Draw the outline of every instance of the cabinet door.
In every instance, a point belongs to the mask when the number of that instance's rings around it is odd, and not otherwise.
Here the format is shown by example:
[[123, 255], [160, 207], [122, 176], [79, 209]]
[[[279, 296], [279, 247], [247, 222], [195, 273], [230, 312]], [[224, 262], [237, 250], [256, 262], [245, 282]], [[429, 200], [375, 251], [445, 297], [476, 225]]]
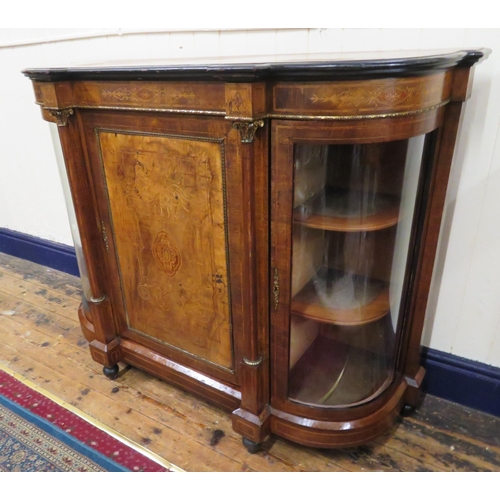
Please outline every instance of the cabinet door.
[[440, 119], [439, 111], [420, 116], [392, 119], [354, 120], [328, 123], [275, 121], [272, 130], [273, 147], [272, 166], [272, 272], [273, 281], [272, 334], [274, 382], [272, 386], [273, 407], [290, 413], [319, 418], [332, 418], [331, 409], [351, 411], [375, 400], [402, 379], [401, 367], [407, 340], [405, 320], [408, 311], [411, 271], [416, 264], [417, 230], [427, 171], [431, 161], [436, 128]]
[[228, 382], [237, 382], [237, 360], [241, 358], [240, 345], [243, 333], [243, 310], [242, 287], [247, 270], [243, 269], [239, 261], [244, 244], [241, 240], [242, 200], [241, 166], [235, 151], [239, 146], [237, 133], [227, 121], [212, 118], [194, 117], [173, 118], [159, 114], [149, 113], [87, 111], [81, 114], [95, 190], [106, 248], [106, 279], [116, 323], [117, 335], [131, 339], [166, 355], [173, 360]]

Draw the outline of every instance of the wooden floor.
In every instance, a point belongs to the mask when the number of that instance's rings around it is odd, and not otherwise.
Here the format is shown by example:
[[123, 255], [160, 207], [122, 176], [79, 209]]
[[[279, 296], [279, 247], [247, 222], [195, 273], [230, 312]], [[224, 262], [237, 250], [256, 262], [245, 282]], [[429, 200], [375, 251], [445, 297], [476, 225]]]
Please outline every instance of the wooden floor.
[[425, 398], [423, 406], [412, 416], [400, 420], [390, 432], [368, 445], [346, 450], [317, 450], [297, 445], [278, 438], [271, 438], [260, 453], [250, 455], [242, 445], [240, 436], [233, 432], [229, 414], [136, 369], [123, 365], [120, 375], [114, 382], [102, 376], [102, 367], [91, 360], [86, 342], [80, 331], [76, 313], [80, 300], [80, 286], [77, 278], [0, 253], [0, 367], [4, 366], [152, 452], [186, 471], [483, 471], [500, 471], [500, 419], [429, 396]]

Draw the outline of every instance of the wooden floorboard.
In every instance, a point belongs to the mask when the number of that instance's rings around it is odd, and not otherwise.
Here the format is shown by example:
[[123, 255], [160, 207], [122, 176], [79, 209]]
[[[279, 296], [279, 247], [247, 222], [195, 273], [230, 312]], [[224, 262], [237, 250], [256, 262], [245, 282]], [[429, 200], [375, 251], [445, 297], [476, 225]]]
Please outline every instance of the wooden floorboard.
[[[102, 375], [102, 367], [91, 359], [86, 341], [80, 331], [77, 314], [81, 291], [78, 278], [0, 253], [0, 364], [147, 449], [186, 471], [264, 471], [287, 472], [312, 471], [328, 472], [343, 471], [500, 471], [500, 419], [427, 395], [422, 406], [412, 417], [401, 418], [389, 432], [367, 445], [345, 450], [318, 450], [298, 445], [276, 437], [270, 438], [259, 453], [252, 455], [241, 445], [241, 437], [232, 430], [229, 414], [167, 383], [134, 368], [122, 364], [119, 377], [113, 382]], [[222, 431], [223, 435], [216, 445], [211, 442], [215, 431]]]

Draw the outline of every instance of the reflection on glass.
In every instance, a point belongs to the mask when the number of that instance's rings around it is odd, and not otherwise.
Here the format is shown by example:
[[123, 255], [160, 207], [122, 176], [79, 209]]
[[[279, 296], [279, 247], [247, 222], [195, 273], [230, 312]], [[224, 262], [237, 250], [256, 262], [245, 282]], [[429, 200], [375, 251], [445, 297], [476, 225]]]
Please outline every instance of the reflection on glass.
[[373, 398], [390, 384], [394, 367], [398, 330], [398, 321], [425, 136], [419, 136], [408, 140], [354, 145], [328, 145], [296, 144], [294, 154], [295, 171], [290, 350], [289, 396], [292, 400], [311, 405], [330, 407], [360, 404]]
[[89, 311], [88, 301], [91, 296], [91, 291], [87, 268], [83, 252], [80, 235], [77, 224], [76, 215], [74, 209], [69, 183], [58, 133], [58, 128], [56, 124], [50, 122], [52, 140], [59, 170], [60, 179], [64, 194], [71, 232], [75, 248], [77, 262], [82, 284], [82, 303], [85, 310]]

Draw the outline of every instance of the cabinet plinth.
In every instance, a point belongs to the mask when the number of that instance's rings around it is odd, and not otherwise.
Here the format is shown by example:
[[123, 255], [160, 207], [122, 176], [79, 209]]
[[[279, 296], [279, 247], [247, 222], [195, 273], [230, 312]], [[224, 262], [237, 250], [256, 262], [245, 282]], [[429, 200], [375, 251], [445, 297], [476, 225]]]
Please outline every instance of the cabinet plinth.
[[85, 287], [79, 317], [93, 359], [103, 365], [105, 376], [116, 377], [119, 362], [126, 362], [181, 387], [231, 412], [233, 427], [252, 453], [272, 433], [305, 445], [327, 448], [354, 446], [371, 440], [391, 427], [402, 407], [416, 404], [424, 374], [419, 357], [420, 340], [449, 173], [462, 105], [468, 96], [472, 66], [489, 54], [489, 50], [467, 50], [450, 53], [428, 53], [335, 59], [291, 63], [217, 64], [30, 69], [24, 72], [32, 81], [43, 118], [58, 125], [81, 242], [81, 272]]

